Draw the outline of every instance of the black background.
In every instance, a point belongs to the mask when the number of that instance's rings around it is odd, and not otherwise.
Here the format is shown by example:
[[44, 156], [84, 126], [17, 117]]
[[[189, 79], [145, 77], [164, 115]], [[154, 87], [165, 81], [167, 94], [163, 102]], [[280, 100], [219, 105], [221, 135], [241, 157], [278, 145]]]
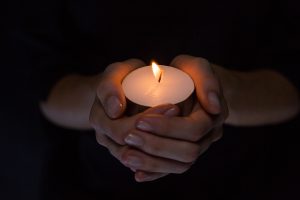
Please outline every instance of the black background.
[[50, 88], [56, 80], [66, 74], [73, 72], [92, 74], [101, 72], [109, 63], [132, 57], [142, 58], [147, 62], [154, 58], [161, 64], [168, 64], [175, 55], [185, 53], [204, 57], [213, 62], [233, 69], [244, 70], [266, 67], [278, 70], [288, 76], [295, 84], [299, 84], [299, 54], [300, 36], [298, 31], [299, 21], [299, 3], [295, 1], [211, 1], [186, 1], [182, 2], [166, 1], [74, 1], [30, 1], [2, 1], [1, 11], [4, 15], [1, 20], [1, 88], [0, 185], [0, 199], [100, 199], [106, 193], [112, 198], [139, 198], [148, 199], [159, 198], [165, 195], [172, 197], [212, 199], [299, 199], [299, 145], [297, 138], [299, 131], [299, 119], [277, 125], [252, 128], [238, 128], [226, 126], [223, 139], [212, 146], [208, 152], [200, 158], [190, 171], [181, 175], [171, 175], [155, 182], [138, 184], [134, 182], [132, 173], [112, 158], [105, 149], [97, 145], [92, 132], [81, 132], [62, 129], [47, 122], [41, 115], [37, 103], [45, 98]]

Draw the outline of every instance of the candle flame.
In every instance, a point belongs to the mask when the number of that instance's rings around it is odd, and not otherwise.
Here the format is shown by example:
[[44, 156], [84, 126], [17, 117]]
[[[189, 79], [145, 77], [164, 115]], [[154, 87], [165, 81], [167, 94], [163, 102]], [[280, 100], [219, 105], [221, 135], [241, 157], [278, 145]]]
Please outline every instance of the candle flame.
[[154, 62], [152, 62], [152, 70], [155, 78], [159, 83], [161, 81], [162, 75], [162, 69]]

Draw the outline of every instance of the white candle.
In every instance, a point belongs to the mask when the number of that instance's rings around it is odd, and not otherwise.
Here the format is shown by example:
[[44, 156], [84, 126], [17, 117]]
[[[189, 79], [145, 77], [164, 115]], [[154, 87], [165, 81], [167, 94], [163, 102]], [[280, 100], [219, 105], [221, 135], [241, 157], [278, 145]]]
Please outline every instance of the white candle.
[[176, 68], [168, 66], [159, 65], [159, 66], [152, 62], [152, 66], [147, 66], [139, 68], [133, 71], [126, 76], [122, 82], [122, 86], [126, 97], [131, 101], [139, 105], [148, 107], [152, 107], [163, 104], [169, 103], [173, 104], [177, 104], [185, 100], [193, 93], [194, 89], [194, 85], [193, 81], [188, 74]]

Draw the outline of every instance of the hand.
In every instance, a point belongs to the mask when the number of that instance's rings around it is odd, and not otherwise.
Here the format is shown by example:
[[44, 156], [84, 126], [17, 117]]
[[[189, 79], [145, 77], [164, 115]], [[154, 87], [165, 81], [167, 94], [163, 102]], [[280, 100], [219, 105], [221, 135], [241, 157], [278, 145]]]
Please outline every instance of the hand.
[[[90, 113], [90, 124], [95, 130], [98, 143], [106, 147], [111, 153], [114, 156], [123, 163], [128, 163], [128, 157], [126, 161], [123, 155], [127, 155], [127, 152], [139, 153], [140, 156], [147, 157], [145, 153], [140, 152], [129, 147], [125, 142], [125, 138], [135, 127], [135, 122], [141, 114], [162, 114], [166, 116], [176, 116], [179, 112], [179, 107], [172, 105], [163, 105], [153, 108], [151, 108], [141, 113], [129, 117], [123, 114], [126, 109], [126, 100], [122, 90], [121, 83], [123, 78], [132, 70], [144, 64], [140, 61], [135, 59], [131, 59], [126, 61], [112, 64], [108, 66], [104, 73], [99, 76], [96, 81], [96, 88], [97, 94]], [[178, 165], [183, 166], [180, 162]]]
[[146, 154], [143, 155], [134, 149], [126, 151], [121, 159], [125, 165], [136, 171], [135, 178], [139, 181], [148, 181], [157, 179], [170, 173], [182, 173], [189, 169], [191, 165], [195, 162], [200, 155], [206, 151], [211, 144], [221, 138], [222, 134], [222, 125], [228, 114], [226, 102], [222, 93], [222, 89], [215, 74], [214, 73], [210, 63], [204, 59], [190, 56], [179, 56], [174, 59], [171, 65], [179, 68], [189, 74], [193, 79], [195, 84], [197, 97], [192, 111], [188, 116], [182, 117], [175, 116], [171, 117], [165, 116], [160, 114], [144, 113], [139, 116], [136, 125], [136, 130], [133, 130], [125, 139], [126, 143], [140, 150]]
[[[187, 134], [183, 141], [179, 141], [181, 138], [180, 130], [183, 131], [182, 121], [191, 122], [186, 124], [186, 129], [187, 133], [195, 132], [200, 129], [199, 116], [201, 121], [201, 113], [206, 114], [196, 102], [194, 109], [191, 115], [184, 118], [188, 120], [181, 120], [181, 118], [177, 118], [179, 128], [174, 131], [170, 129], [169, 135], [165, 134], [165, 136], [170, 136], [169, 141], [161, 140], [165, 137], [156, 137], [152, 137], [152, 141], [153, 145], [151, 145], [151, 136], [156, 135], [146, 134], [150, 137], [145, 138], [145, 143], [150, 145], [147, 151], [147, 144], [139, 148], [143, 151], [137, 151], [137, 149], [124, 146], [126, 140], [129, 145], [134, 145], [130, 140], [137, 133], [141, 133], [134, 129], [135, 123], [143, 113], [147, 117], [161, 117], [162, 120], [172, 122], [172, 116], [178, 115], [178, 108], [169, 105], [152, 108], [145, 112], [131, 117], [121, 116], [125, 109], [126, 102], [121, 87], [121, 81], [125, 75], [135, 68], [136, 64], [136, 60], [130, 60], [131, 64], [125, 63], [116, 63], [109, 66], [101, 78], [97, 92], [97, 96], [90, 115], [91, 124], [95, 128], [97, 141], [104, 146], [108, 148], [111, 153], [124, 164], [136, 172], [135, 177], [137, 181], [150, 181], [164, 176], [169, 173], [181, 173], [189, 169], [192, 163], [200, 154], [206, 150], [211, 142], [216, 140], [220, 135], [221, 131], [216, 128], [211, 133], [204, 137], [205, 126], [202, 126], [202, 140], [199, 144], [195, 142], [201, 136], [193, 138], [192, 134]], [[221, 106], [206, 102], [206, 108], [209, 113], [217, 114], [222, 112]], [[194, 77], [195, 71], [189, 72], [196, 84], [196, 90], [198, 98], [203, 101], [205, 106], [205, 95], [201, 95], [203, 91], [198, 89], [196, 81], [198, 77]], [[158, 135], [164, 131], [158, 129], [165, 125], [158, 125], [156, 130], [152, 130]], [[199, 85], [204, 86], [206, 79], [201, 79], [201, 71], [203, 66], [200, 66], [200, 79], [197, 81], [204, 81]], [[151, 152], [151, 147], [155, 146], [161, 148], [161, 151]], [[111, 104], [111, 96], [119, 99]], [[174, 60], [174, 66], [179, 63], [178, 56], [176, 63]], [[139, 123], [137, 123], [137, 128], [143, 129]], [[175, 148], [168, 149], [168, 142], [170, 147], [174, 146]], [[172, 127], [172, 123], [169, 124], [165, 127]], [[206, 78], [211, 81], [206, 73]], [[216, 118], [213, 122], [218, 122]], [[212, 92], [215, 88], [211, 87]], [[117, 105], [116, 109], [112, 107]], [[162, 114], [167, 113], [165, 117]], [[143, 132], [143, 136], [147, 135]], [[218, 87], [216, 92], [219, 92]], [[126, 134], [128, 136], [125, 140]], [[174, 143], [172, 145], [172, 138]], [[193, 127], [194, 131], [190, 127]]]
[[123, 62], [119, 62], [109, 65], [103, 73], [99, 75], [97, 79], [95, 84], [96, 96], [90, 112], [90, 116], [89, 118], [91, 126], [95, 129], [98, 142], [102, 144], [102, 140], [109, 139], [120, 145], [124, 145], [123, 137], [121, 136], [127, 133], [123, 130], [130, 130], [134, 125], [134, 120], [137, 116], [130, 117], [126, 117], [122, 116], [126, 108], [126, 99], [122, 89], [121, 83], [124, 77], [131, 71], [139, 67], [144, 65], [142, 61], [135, 59], [130, 59]]

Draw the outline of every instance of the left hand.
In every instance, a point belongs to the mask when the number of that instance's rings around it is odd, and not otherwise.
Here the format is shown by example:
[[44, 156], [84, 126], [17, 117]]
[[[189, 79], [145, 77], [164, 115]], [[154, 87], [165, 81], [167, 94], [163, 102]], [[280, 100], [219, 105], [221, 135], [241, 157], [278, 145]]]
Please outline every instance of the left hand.
[[188, 170], [201, 154], [205, 152], [212, 143], [220, 139], [222, 135], [222, 125], [228, 115], [227, 105], [222, 92], [222, 88], [214, 72], [210, 63], [205, 59], [184, 55], [175, 58], [172, 63], [171, 66], [180, 68], [191, 76], [195, 84], [197, 98], [193, 106], [192, 112], [187, 116], [182, 117], [174, 116], [167, 116], [160, 114], [144, 113], [137, 119], [136, 128], [131, 131], [125, 139], [126, 144], [135, 148], [130, 148], [121, 156], [121, 162], [128, 167], [135, 171], [135, 179], [140, 182], [154, 180], [164, 176], [170, 173], [182, 173]]

